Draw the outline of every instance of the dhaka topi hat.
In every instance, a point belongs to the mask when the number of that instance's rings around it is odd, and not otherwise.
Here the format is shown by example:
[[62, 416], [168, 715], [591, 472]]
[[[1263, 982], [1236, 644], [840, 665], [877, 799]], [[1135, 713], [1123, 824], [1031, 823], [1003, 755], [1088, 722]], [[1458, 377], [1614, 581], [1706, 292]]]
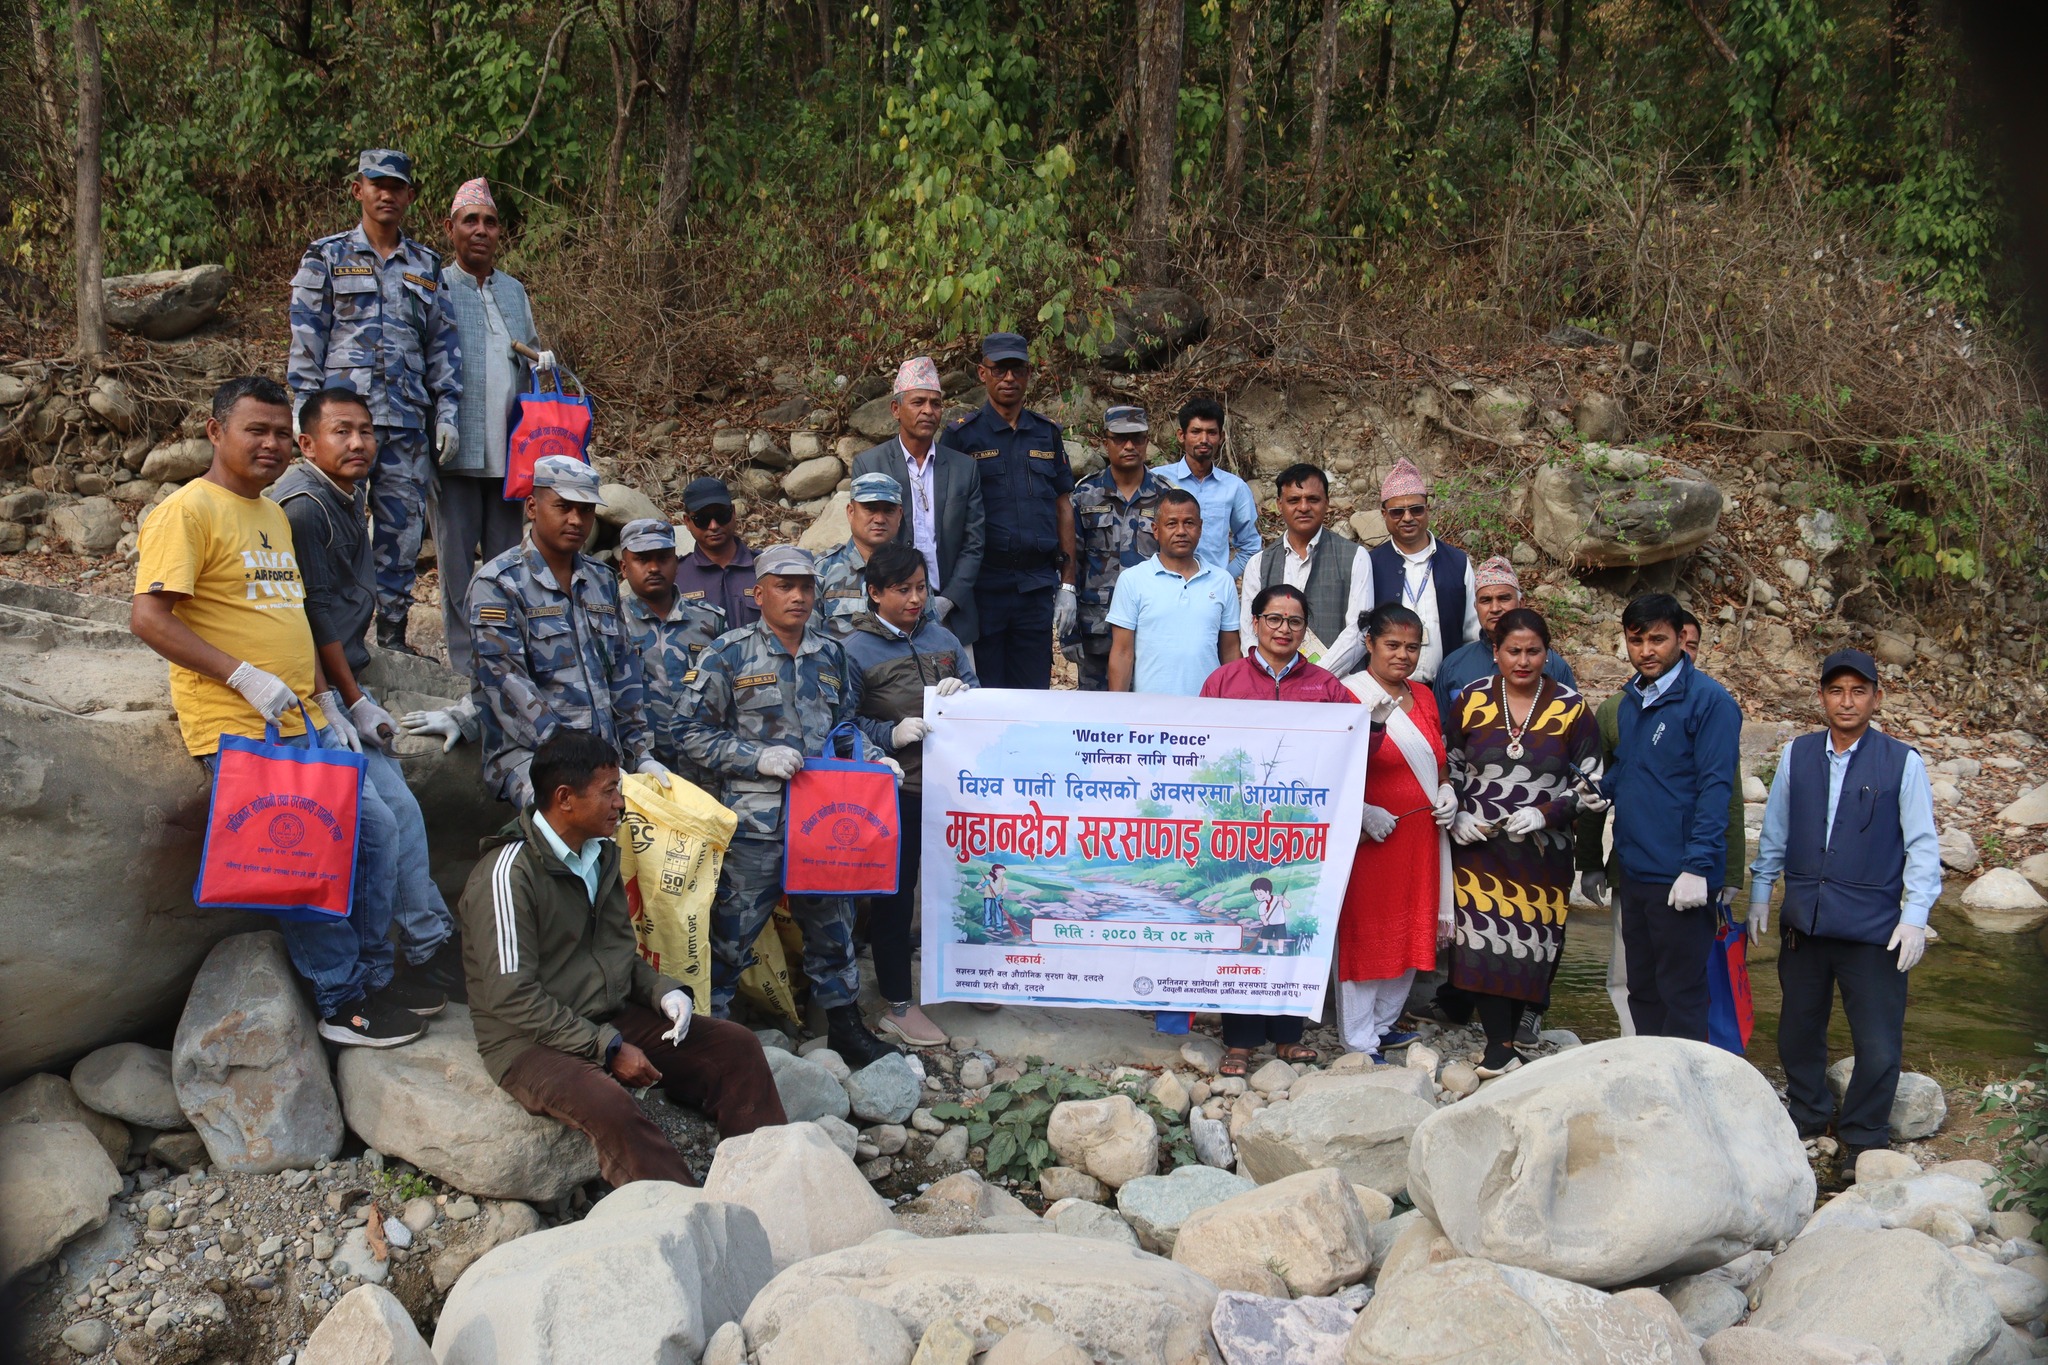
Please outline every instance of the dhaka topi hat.
[[452, 218], [468, 207], [484, 207], [496, 214], [497, 208], [486, 178], [476, 177], [463, 183], [456, 192], [448, 214]]
[[1492, 586], [1503, 586], [1512, 588], [1519, 594], [1521, 590], [1518, 576], [1512, 563], [1507, 557], [1496, 555], [1484, 561], [1475, 568], [1473, 583], [1474, 591]]
[[899, 367], [893, 384], [892, 397], [915, 391], [927, 391], [943, 394], [943, 387], [936, 364], [930, 356], [917, 356], [904, 361]]
[[1382, 484], [1380, 499], [1382, 505], [1396, 497], [1413, 496], [1427, 496], [1428, 490], [1427, 482], [1421, 470], [1409, 458], [1403, 457], [1391, 469]]

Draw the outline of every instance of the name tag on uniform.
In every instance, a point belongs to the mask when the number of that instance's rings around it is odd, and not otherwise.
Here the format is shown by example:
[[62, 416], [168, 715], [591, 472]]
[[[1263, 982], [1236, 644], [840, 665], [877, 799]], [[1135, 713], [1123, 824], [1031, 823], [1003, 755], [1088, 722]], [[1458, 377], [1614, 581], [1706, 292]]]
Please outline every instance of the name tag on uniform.
[[1030, 458], [1035, 459], [1051, 461], [1055, 458], [1055, 452], [1048, 450], [1039, 450], [1033, 449], [1028, 452]]
[[706, 594], [703, 590], [696, 590], [680, 593], [679, 597], [684, 600], [701, 600], [705, 598]]
[[331, 271], [332, 275], [348, 277], [370, 276], [374, 273], [372, 268], [367, 266], [334, 266]]
[[779, 674], [774, 672], [742, 676], [735, 679], [734, 687], [751, 687], [777, 684], [780, 680]]
[[972, 452], [973, 457], [977, 460], [985, 460], [999, 458], [1001, 451], [993, 449]]
[[559, 617], [566, 615], [566, 607], [562, 605], [547, 606], [530, 608], [527, 612], [528, 619]]
[[755, 587], [750, 586], [743, 590], [742, 595], [750, 600], [755, 599], [756, 595]]
[[485, 606], [477, 609], [476, 615], [480, 622], [489, 623], [505, 623], [508, 619], [506, 608], [491, 606]]
[[617, 610], [608, 604], [595, 602], [586, 604], [585, 609], [595, 615], [615, 615]]
[[404, 272], [403, 277], [404, 281], [418, 286], [430, 292], [438, 288], [438, 282], [411, 272]]

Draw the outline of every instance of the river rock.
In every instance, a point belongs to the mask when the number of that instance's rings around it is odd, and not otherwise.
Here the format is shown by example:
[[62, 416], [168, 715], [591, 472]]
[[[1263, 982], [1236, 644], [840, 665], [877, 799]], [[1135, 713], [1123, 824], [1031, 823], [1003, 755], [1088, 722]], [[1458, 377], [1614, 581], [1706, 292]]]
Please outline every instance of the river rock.
[[799, 547], [820, 556], [847, 543], [851, 540], [851, 529], [846, 515], [850, 500], [850, 492], [834, 494], [797, 540]]
[[203, 476], [211, 466], [212, 445], [202, 437], [167, 441], [147, 453], [138, 477], [158, 483], [182, 483]]
[[1310, 1297], [1292, 1301], [1228, 1290], [1220, 1294], [1211, 1320], [1212, 1332], [1227, 1365], [1344, 1365], [1346, 1345], [1358, 1313], [1332, 1298]]
[[853, 1116], [863, 1124], [902, 1123], [910, 1116], [922, 1097], [922, 1078], [902, 1054], [888, 1054], [844, 1078], [843, 1085]]
[[1580, 395], [1571, 412], [1572, 424], [1581, 441], [1609, 444], [1624, 439], [1626, 434], [1625, 410], [1619, 400], [1597, 390], [1588, 390]]
[[473, 1201], [464, 1200], [468, 1205], [469, 1218], [459, 1217], [459, 1204], [450, 1204], [450, 1218], [457, 1224], [434, 1259], [432, 1277], [436, 1290], [445, 1294], [471, 1265], [497, 1247], [539, 1231], [541, 1223], [538, 1213], [529, 1205], [516, 1201], [489, 1201], [479, 1210]]
[[312, 1009], [301, 994], [281, 934], [267, 930], [237, 935], [218, 943], [201, 968], [180, 1020], [172, 1052], [172, 1074], [180, 1104], [204, 1141], [212, 1166], [232, 1173], [273, 1173], [289, 1168], [309, 1168], [339, 1154], [345, 1131]]
[[765, 1049], [764, 1054], [772, 1072], [789, 1123], [801, 1123], [826, 1115], [845, 1120], [852, 1111], [847, 1091], [824, 1066], [793, 1054], [775, 1049]]
[[452, 1003], [430, 1023], [426, 1036], [399, 1049], [344, 1048], [337, 1067], [340, 1100], [349, 1127], [386, 1157], [397, 1157], [469, 1194], [546, 1203], [598, 1174], [596, 1152], [585, 1135], [549, 1117], [531, 1115], [492, 1080], [478, 1054], [468, 1008]]
[[1061, 1332], [1032, 1320], [1012, 1328], [982, 1357], [981, 1365], [1092, 1365], [1088, 1354]]
[[80, 1099], [94, 1110], [142, 1127], [160, 1130], [181, 1130], [193, 1127], [181, 1109], [172, 1078], [171, 1053], [133, 1042], [113, 1044], [93, 1051], [79, 1061], [71, 1072], [71, 1084]]
[[1812, 1211], [1817, 1187], [1795, 1129], [1768, 1081], [1743, 1059], [1703, 1043], [1669, 1038], [1635, 1037], [1608, 1040], [1557, 1054], [1490, 1083], [1467, 1101], [1437, 1111], [1416, 1130], [1409, 1159], [1413, 1200], [1464, 1253], [1601, 1286], [1696, 1273], [1794, 1235]]
[[666, 520], [657, 504], [643, 492], [627, 484], [616, 482], [606, 482], [601, 485], [599, 492], [602, 504], [597, 513], [599, 520], [614, 527], [622, 527], [631, 521], [643, 519]]
[[890, 395], [884, 394], [862, 404], [854, 410], [849, 419], [849, 424], [854, 431], [872, 441], [883, 441], [897, 436], [898, 428]]
[[1588, 443], [1575, 462], [1549, 464], [1538, 470], [1532, 485], [1533, 537], [1555, 559], [1583, 567], [1636, 566], [1679, 558], [1702, 546], [1716, 531], [1723, 501], [1719, 488], [1700, 470], [1638, 451]]
[[1136, 1249], [1140, 1244], [1136, 1233], [1120, 1215], [1101, 1204], [1070, 1199], [1048, 1208], [1043, 1222], [1052, 1231], [1061, 1235], [1101, 1240]]
[[1262, 1109], [1236, 1135], [1240, 1172], [1264, 1184], [1306, 1170], [1329, 1169], [1341, 1170], [1350, 1183], [1368, 1186], [1396, 1198], [1407, 1193], [1409, 1182], [1409, 1141], [1419, 1125], [1436, 1111], [1433, 1105], [1385, 1085], [1346, 1085]]
[[228, 292], [232, 280], [226, 265], [207, 263], [184, 269], [164, 270], [108, 278], [103, 281], [106, 320], [109, 325], [156, 341], [170, 341], [188, 335], [214, 316]]
[[1176, 1168], [1164, 1176], [1145, 1176], [1127, 1182], [1117, 1192], [1117, 1209], [1137, 1234], [1141, 1247], [1156, 1254], [1170, 1257], [1178, 1231], [1192, 1213], [1257, 1188], [1254, 1181], [1205, 1165], [1189, 1165]]
[[370, 1246], [365, 1228], [357, 1227], [346, 1231], [329, 1263], [330, 1274], [337, 1280], [357, 1280], [374, 1285], [382, 1285], [387, 1281], [391, 1269], [388, 1257], [379, 1258]]
[[2014, 869], [2027, 879], [2037, 890], [2048, 891], [2048, 851], [2031, 855], [2019, 861]]
[[804, 502], [831, 494], [846, 471], [835, 456], [820, 456], [801, 463], [782, 476], [780, 484], [784, 494], [793, 502]]
[[1697, 1365], [1701, 1356], [1675, 1314], [1653, 1293], [1614, 1295], [1527, 1269], [1467, 1257], [1428, 1266], [1378, 1291], [1356, 1321], [1347, 1346], [1346, 1365], [1436, 1365], [1440, 1362], [1497, 1362], [1506, 1365], [1578, 1365], [1594, 1361], [1627, 1362], [1631, 1365]]
[[1975, 927], [1986, 932], [2007, 933], [2028, 933], [2048, 922], [2048, 900], [2020, 873], [2010, 868], [1993, 868], [1983, 873], [1966, 888], [1961, 897], [1961, 910]]
[[1699, 1337], [1710, 1337], [1739, 1321], [1748, 1310], [1747, 1296], [1727, 1275], [1715, 1272], [1688, 1276], [1663, 1286], [1661, 1291], [1693, 1335]]
[[751, 1210], [666, 1182], [641, 1182], [623, 1187], [593, 1207], [585, 1219], [517, 1240], [482, 1257], [459, 1281], [443, 1306], [433, 1341], [439, 1365], [564, 1365], [593, 1360], [615, 1365], [654, 1365], [701, 1359], [713, 1331], [738, 1317], [773, 1275], [768, 1236]]
[[132, 1147], [129, 1127], [118, 1119], [94, 1111], [80, 1101], [67, 1078], [48, 1073], [36, 1073], [0, 1095], [0, 1124], [70, 1122], [80, 1123], [93, 1133], [109, 1157], [117, 1166], [126, 1160]]
[[1867, 1340], [1879, 1348], [1889, 1365], [1965, 1365], [1976, 1360], [2003, 1332], [2003, 1323], [1987, 1291], [1949, 1252], [1924, 1234], [1906, 1229], [1829, 1228], [1800, 1238], [1774, 1259], [1751, 1293], [1756, 1305], [1746, 1325], [1786, 1334], [1831, 1333]]
[[1047, 1141], [1065, 1165], [1085, 1171], [1113, 1190], [1134, 1179], [1155, 1173], [1158, 1162], [1158, 1137], [1155, 1122], [1126, 1095], [1114, 1095], [1098, 1099], [1063, 1101], [1055, 1105], [1048, 1119]]
[[[1924, 1139], [1938, 1131], [1946, 1120], [1948, 1111], [1945, 1094], [1939, 1082], [1921, 1073], [1901, 1072], [1889, 1116], [1889, 1125], [1894, 1140], [1907, 1141]], [[1841, 1105], [1853, 1073], [1855, 1058], [1851, 1055], [1839, 1059], [1826, 1070], [1827, 1082], [1837, 1105]]]
[[1095, 1360], [1114, 1360], [1129, 1365], [1167, 1365], [1210, 1360], [1206, 1332], [1218, 1290], [1211, 1282], [1183, 1267], [1137, 1250], [1091, 1239], [1051, 1235], [877, 1241], [811, 1258], [780, 1273], [749, 1306], [743, 1324], [757, 1351], [764, 1351], [816, 1300], [832, 1293], [853, 1295], [892, 1310], [913, 1336], [921, 1337], [935, 1320], [957, 1320], [974, 1332], [977, 1348], [991, 1347], [1010, 1328], [1034, 1319], [1064, 1334]]
[[1040, 1171], [1039, 1185], [1041, 1196], [1050, 1203], [1065, 1199], [1077, 1199], [1099, 1203], [1108, 1196], [1109, 1191], [1102, 1183], [1084, 1172], [1062, 1166], [1049, 1166]]
[[1173, 1258], [1224, 1287], [1237, 1287], [1237, 1270], [1246, 1266], [1265, 1268], [1280, 1276], [1292, 1296], [1322, 1295], [1363, 1278], [1372, 1261], [1369, 1226], [1349, 1183], [1336, 1170], [1315, 1170], [1289, 1176], [1189, 1214], [1173, 1244]]
[[1999, 811], [1996, 818], [2005, 825], [2039, 826], [2048, 825], [2048, 783], [2044, 783], [2028, 790]]
[[1228, 1127], [1223, 1121], [1209, 1118], [1200, 1113], [1191, 1113], [1189, 1119], [1190, 1140], [1198, 1160], [1204, 1165], [1228, 1171], [1236, 1165], [1236, 1151], [1229, 1135]]
[[899, 1226], [888, 1202], [878, 1196], [853, 1163], [812, 1123], [796, 1123], [768, 1127], [720, 1141], [704, 1185], [705, 1196], [752, 1208], [766, 1230], [777, 1271], [816, 1255], [855, 1245], [876, 1232]]
[[365, 1284], [342, 1296], [327, 1313], [299, 1353], [296, 1365], [436, 1365], [433, 1353], [398, 1299], [381, 1287]]
[[1957, 1246], [1951, 1252], [1967, 1271], [1977, 1278], [1991, 1298], [1995, 1307], [2005, 1321], [2016, 1326], [2021, 1326], [2048, 1313], [2048, 1279], [2038, 1278], [2018, 1264], [2004, 1264], [1991, 1255], [1969, 1246]]
[[[1701, 1356], [1706, 1365], [1822, 1365], [1821, 1357], [1805, 1345], [1781, 1334], [1747, 1326], [1727, 1327], [1708, 1338], [1701, 1347]], [[1873, 1365], [1884, 1365], [1880, 1356]]]
[[77, 554], [102, 554], [112, 549], [123, 535], [122, 514], [110, 498], [94, 495], [59, 507], [48, 516], [47, 529], [49, 536], [66, 544]]
[[1470, 420], [1477, 431], [1505, 442], [1515, 442], [1535, 418], [1535, 404], [1527, 392], [1504, 386], [1490, 386], [1473, 395], [1471, 402]]
[[83, 1124], [60, 1121], [0, 1124], [0, 1266], [0, 1287], [12, 1281], [17, 1274], [52, 1257], [71, 1237], [105, 1222], [110, 1200], [122, 1191], [122, 1178], [93, 1132]]
[[849, 1295], [835, 1294], [822, 1297], [807, 1307], [759, 1355], [759, 1365], [816, 1365], [827, 1360], [845, 1365], [908, 1365], [917, 1347], [899, 1318], [886, 1307]]
[[1950, 827], [1940, 831], [1938, 839], [1939, 856], [1943, 867], [1952, 872], [1967, 874], [1977, 867], [1980, 857], [1976, 840], [1966, 830]]
[[1375, 1086], [1392, 1088], [1434, 1105], [1436, 1086], [1430, 1070], [1403, 1065], [1373, 1067], [1361, 1071], [1342, 1073], [1322, 1072], [1300, 1077], [1286, 1095], [1290, 1102], [1301, 1100], [1323, 1091]]
[[1113, 335], [1100, 352], [1102, 363], [1134, 370], [1153, 369], [1176, 352], [1200, 339], [1207, 331], [1208, 322], [1202, 304], [1190, 294], [1171, 288], [1138, 289], [1127, 301], [1119, 300], [1112, 305]]
[[111, 375], [101, 375], [95, 380], [87, 398], [88, 407], [110, 428], [121, 435], [133, 434], [141, 420], [140, 408], [125, 384]]
[[[1411, 1210], [1399, 1218], [1374, 1226], [1373, 1251], [1378, 1270], [1377, 1285], [1382, 1292], [1405, 1276], [1428, 1266], [1459, 1258], [1460, 1254], [1434, 1222], [1418, 1211]], [[1399, 1233], [1383, 1244], [1382, 1237], [1395, 1226]]]

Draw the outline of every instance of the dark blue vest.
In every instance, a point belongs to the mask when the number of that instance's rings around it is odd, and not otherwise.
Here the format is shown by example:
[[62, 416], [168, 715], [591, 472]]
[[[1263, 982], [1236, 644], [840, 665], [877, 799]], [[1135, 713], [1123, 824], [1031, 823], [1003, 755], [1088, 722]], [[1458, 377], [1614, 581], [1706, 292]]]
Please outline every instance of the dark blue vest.
[[[1445, 657], [1474, 637], [1465, 636], [1466, 583], [1469, 560], [1465, 553], [1439, 540], [1431, 559], [1433, 572], [1431, 580], [1436, 600], [1442, 653]], [[1404, 605], [1405, 561], [1390, 539], [1371, 550], [1369, 556], [1373, 572], [1373, 607], [1392, 602]]]
[[1898, 922], [1904, 889], [1905, 850], [1898, 797], [1909, 746], [1872, 728], [1866, 731], [1843, 776], [1831, 839], [1827, 830], [1828, 732], [1803, 735], [1792, 743], [1782, 923], [1800, 933], [1884, 945]]

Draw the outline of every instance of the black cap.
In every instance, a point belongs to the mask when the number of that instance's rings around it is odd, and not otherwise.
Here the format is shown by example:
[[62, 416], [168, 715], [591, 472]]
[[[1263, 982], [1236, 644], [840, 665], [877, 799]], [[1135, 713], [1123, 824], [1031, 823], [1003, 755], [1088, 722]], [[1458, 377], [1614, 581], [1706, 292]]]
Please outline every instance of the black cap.
[[686, 512], [693, 513], [707, 506], [731, 506], [735, 502], [729, 487], [721, 480], [707, 475], [691, 480], [683, 492], [683, 503]]
[[1824, 686], [1839, 671], [1852, 671], [1875, 685], [1882, 685], [1877, 666], [1871, 655], [1861, 650], [1849, 648], [1836, 651], [1825, 658], [1821, 666], [1821, 681]]

